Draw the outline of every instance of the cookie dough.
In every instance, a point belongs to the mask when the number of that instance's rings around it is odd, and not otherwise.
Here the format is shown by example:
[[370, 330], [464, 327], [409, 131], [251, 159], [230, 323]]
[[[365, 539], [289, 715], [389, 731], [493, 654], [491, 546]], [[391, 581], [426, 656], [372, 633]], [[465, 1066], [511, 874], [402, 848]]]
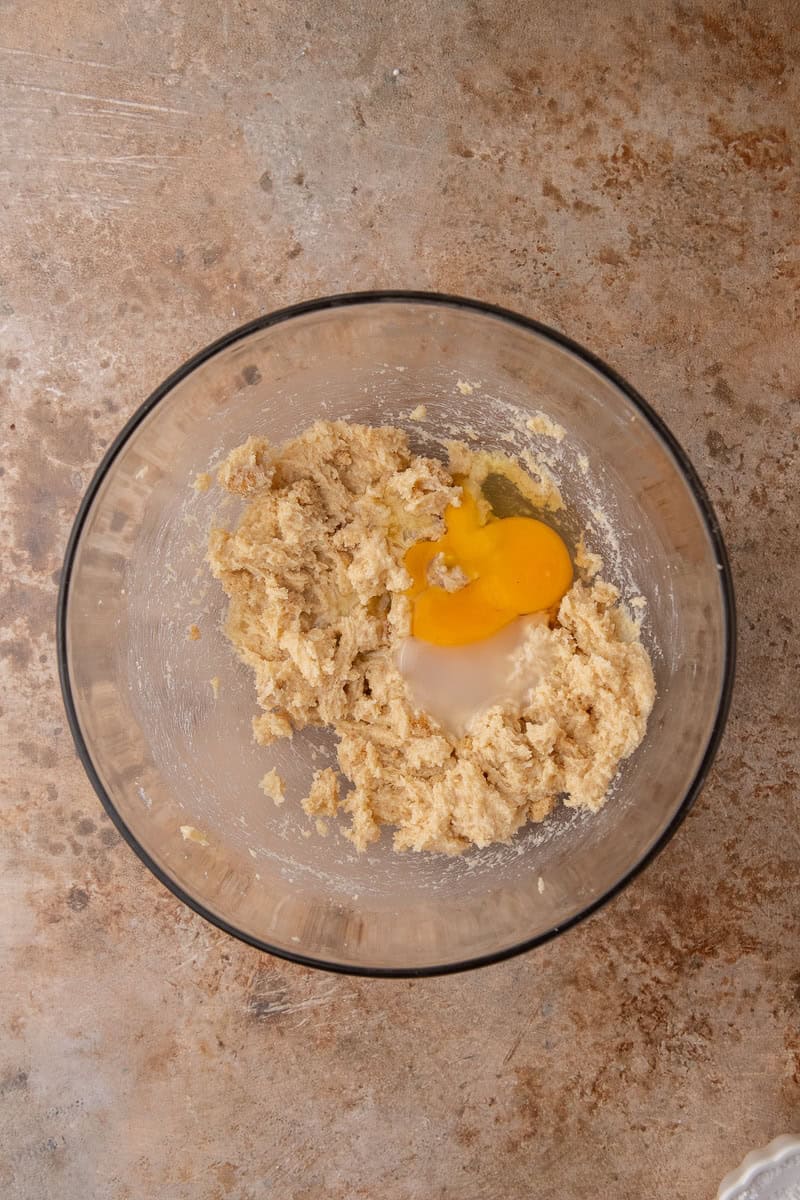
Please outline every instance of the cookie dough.
[[397, 648], [410, 631], [409, 578], [401, 562], [409, 544], [442, 535], [445, 509], [461, 500], [454, 474], [477, 489], [490, 473], [504, 473], [539, 510], [557, 511], [563, 504], [549, 475], [534, 478], [513, 463], [451, 443], [449, 465], [411, 453], [403, 430], [321, 421], [279, 449], [256, 437], [233, 451], [217, 475], [222, 486], [249, 501], [236, 530], [214, 529], [209, 537], [209, 564], [230, 599], [226, 631], [240, 658], [252, 669], [260, 712], [253, 722], [255, 740], [265, 746], [309, 725], [332, 727], [338, 737], [338, 763], [349, 788], [331, 768], [318, 772], [302, 807], [313, 816], [350, 815], [348, 835], [360, 851], [378, 838], [383, 824], [394, 827], [394, 848], [457, 854], [470, 847], [508, 841], [526, 821], [542, 821], [559, 801], [576, 808], [600, 809], [619, 764], [641, 742], [655, 694], [651, 665], [636, 628], [620, 609], [616, 589], [600, 577], [574, 583], [562, 601], [555, 621], [533, 631], [544, 643], [550, 668], [523, 708], [499, 705], [475, 718], [462, 736], [451, 735], [414, 705], [396, 665]]
[[284, 802], [285, 796], [285, 786], [282, 778], [273, 768], [262, 777], [260, 784], [261, 789], [267, 797], [271, 798], [276, 806], [280, 806]]

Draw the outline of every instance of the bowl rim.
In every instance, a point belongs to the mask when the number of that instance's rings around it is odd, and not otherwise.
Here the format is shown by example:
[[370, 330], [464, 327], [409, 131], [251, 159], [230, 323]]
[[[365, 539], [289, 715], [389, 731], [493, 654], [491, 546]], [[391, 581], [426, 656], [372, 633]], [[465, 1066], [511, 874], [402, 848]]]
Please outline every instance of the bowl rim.
[[[610, 902], [655, 859], [673, 837], [701, 790], [718, 749], [729, 713], [735, 673], [736, 645], [736, 611], [732, 572], [717, 516], [705, 488], [685, 451], [656, 411], [619, 373], [571, 338], [537, 320], [485, 301], [431, 291], [379, 289], [330, 295], [286, 306], [242, 324], [190, 356], [150, 394], [123, 426], [106, 451], [83, 496], [67, 542], [60, 582], [56, 614], [57, 658], [61, 693], [77, 755], [104, 809], [127, 844], [157, 879], [185, 905], [223, 932], [263, 952], [309, 967], [350, 975], [383, 978], [416, 978], [446, 975], [498, 963], [542, 945], [580, 923]], [[714, 723], [702, 758], [678, 808], [656, 841], [613, 886], [564, 922], [540, 934], [492, 952], [449, 963], [416, 967], [372, 967], [329, 961], [273, 945], [237, 928], [189, 894], [152, 859], [122, 818], [101, 781], [80, 725], [70, 679], [67, 653], [68, 597], [75, 557], [89, 511], [104, 480], [123, 446], [147, 415], [184, 379], [205, 362], [249, 335], [309, 313], [376, 303], [417, 304], [466, 310], [496, 318], [557, 343], [602, 374], [615, 385], [671, 453], [690, 488], [716, 556], [725, 626], [723, 677]]]

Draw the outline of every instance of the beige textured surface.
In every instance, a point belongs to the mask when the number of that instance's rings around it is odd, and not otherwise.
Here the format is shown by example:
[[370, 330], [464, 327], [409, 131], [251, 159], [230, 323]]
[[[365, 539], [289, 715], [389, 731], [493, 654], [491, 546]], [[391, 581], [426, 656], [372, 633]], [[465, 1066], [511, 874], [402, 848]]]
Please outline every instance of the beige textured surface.
[[[255, 436], [233, 449], [217, 474], [220, 484], [249, 501], [235, 529], [213, 528], [208, 541], [208, 564], [229, 598], [225, 631], [236, 652], [252, 673], [255, 740], [265, 747], [311, 725], [335, 730], [338, 764], [350, 786], [341, 787], [334, 769], [317, 770], [302, 808], [325, 818], [345, 811], [350, 818], [345, 834], [361, 852], [380, 837], [381, 825], [392, 825], [394, 849], [454, 854], [510, 839], [529, 821], [543, 821], [559, 803], [598, 812], [620, 764], [642, 741], [655, 694], [651, 663], [630, 617], [617, 606], [619, 591], [599, 578], [589, 586], [573, 578], [569, 556], [553, 627], [542, 610], [539, 622], [498, 650], [495, 637], [476, 646], [453, 646], [484, 684], [499, 672], [523, 680], [516, 695], [489, 691], [457, 730], [414, 693], [414, 684], [445, 676], [454, 714], [471, 681], [434, 656], [443, 650], [411, 637], [413, 604], [407, 590], [422, 568], [409, 566], [406, 553], [442, 539], [452, 506], [472, 505], [474, 523], [489, 504], [481, 488], [489, 474], [507, 462], [450, 442], [450, 466], [413, 453], [402, 429], [321, 420], [278, 448]], [[556, 485], [528, 476], [513, 464], [521, 501], [564, 507]], [[441, 553], [427, 562], [427, 580]], [[416, 657], [416, 673], [408, 673], [409, 656]]]
[[[3, 514], [0, 978], [0, 1191], [7, 1199], [342, 1200], [380, 1196], [388, 1200], [548, 1200], [604, 1194], [619, 1200], [701, 1200], [745, 1150], [799, 1123], [798, 796], [798, 289], [798, 12], [795, 0], [700, 4], [450, 3], [345, 4], [32, 3], [3, 5], [0, 26], [0, 363]], [[175, 902], [119, 842], [76, 763], [56, 691], [53, 636], [55, 586], [69, 524], [100, 451], [148, 391], [187, 354], [236, 323], [289, 300], [370, 284], [448, 288], [508, 304], [559, 326], [602, 354], [650, 397], [692, 454], [720, 511], [740, 589], [741, 666], [731, 725], [710, 784], [661, 859], [604, 912], [540, 952], [476, 974], [410, 984], [333, 978], [270, 960], [223, 937]]]

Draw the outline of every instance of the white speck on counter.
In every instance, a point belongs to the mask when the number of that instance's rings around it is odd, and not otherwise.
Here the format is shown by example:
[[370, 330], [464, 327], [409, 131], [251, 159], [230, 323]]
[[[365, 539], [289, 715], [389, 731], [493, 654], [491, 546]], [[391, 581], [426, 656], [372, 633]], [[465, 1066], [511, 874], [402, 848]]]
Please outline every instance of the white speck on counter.
[[468, 382], [459, 379], [456, 384], [456, 387], [463, 396], [467, 396], [473, 394], [473, 386]]
[[539, 894], [543, 894], [545, 888], [545, 884], [543, 878], [539, 875], [537, 886]]
[[423, 404], [419, 404], [410, 414], [410, 419], [414, 421], [423, 421], [427, 416], [427, 407]]

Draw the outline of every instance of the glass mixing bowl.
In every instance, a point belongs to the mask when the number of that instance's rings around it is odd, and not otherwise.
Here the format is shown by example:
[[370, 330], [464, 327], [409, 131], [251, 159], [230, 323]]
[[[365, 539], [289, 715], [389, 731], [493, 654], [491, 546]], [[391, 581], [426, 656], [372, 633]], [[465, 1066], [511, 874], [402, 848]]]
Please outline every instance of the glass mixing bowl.
[[[730, 573], [715, 515], [691, 465], [662, 422], [625, 382], [579, 346], [535, 322], [487, 304], [432, 294], [380, 292], [330, 298], [285, 309], [232, 332], [192, 358], [156, 390], [115, 439], [83, 499], [68, 546], [59, 602], [59, 662], [66, 707], [79, 755], [111, 819], [142, 860], [178, 897], [217, 926], [264, 950], [312, 965], [379, 976], [444, 972], [501, 959], [560, 933], [617, 892], [669, 839], [698, 791], [722, 733], [734, 669], [734, 614]], [[252, 742], [250, 721], [257, 709], [251, 673], [237, 659], [221, 630], [226, 598], [203, 564], [209, 526], [236, 522], [236, 501], [192, 483], [252, 433], [279, 443], [320, 418], [399, 424], [424, 451], [456, 435], [505, 453], [544, 456], [568, 506], [560, 531], [574, 544], [583, 530], [625, 598], [647, 600], [642, 637], [653, 658], [658, 693], [644, 742], [622, 767], [603, 811], [592, 815], [559, 807], [545, 823], [524, 828], [510, 845], [471, 851], [459, 858], [392, 851], [390, 833], [361, 855], [335, 829], [321, 837], [299, 806], [315, 769], [335, 761], [332, 735], [312, 729], [265, 750]], [[278, 809], [259, 790], [259, 779], [273, 766], [287, 782], [287, 802]], [[561, 441], [526, 427], [539, 409], [567, 432]]]

